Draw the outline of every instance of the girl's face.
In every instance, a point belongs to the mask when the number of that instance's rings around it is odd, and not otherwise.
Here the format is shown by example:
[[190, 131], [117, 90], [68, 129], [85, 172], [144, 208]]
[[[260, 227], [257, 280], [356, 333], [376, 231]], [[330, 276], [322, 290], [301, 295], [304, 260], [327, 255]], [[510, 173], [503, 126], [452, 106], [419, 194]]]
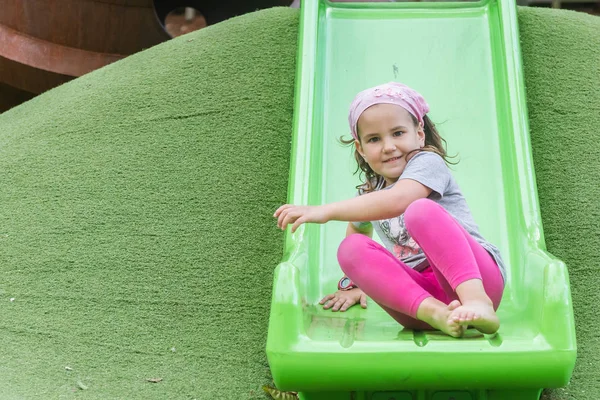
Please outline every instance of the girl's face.
[[393, 104], [377, 104], [370, 107], [363, 112], [357, 122], [359, 141], [355, 141], [355, 147], [369, 165], [373, 171], [384, 178], [387, 186], [396, 182], [405, 168], [407, 161], [405, 156], [413, 150], [423, 148], [425, 141], [425, 134], [421, 125], [415, 126], [410, 114], [403, 107]]

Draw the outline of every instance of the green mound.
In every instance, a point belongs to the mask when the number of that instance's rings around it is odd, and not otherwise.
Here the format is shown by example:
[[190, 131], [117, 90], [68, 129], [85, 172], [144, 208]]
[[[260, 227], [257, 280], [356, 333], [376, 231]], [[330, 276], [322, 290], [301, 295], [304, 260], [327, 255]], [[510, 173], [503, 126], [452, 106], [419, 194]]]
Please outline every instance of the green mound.
[[[152, 48], [47, 93], [0, 116], [0, 344], [0, 398], [171, 399], [265, 399], [259, 388], [271, 381], [264, 351], [273, 269], [282, 256], [282, 236], [271, 217], [274, 207], [286, 199], [293, 102], [293, 87], [298, 19], [298, 10], [278, 8], [239, 17]], [[596, 374], [600, 347], [596, 333], [600, 326], [593, 313], [600, 299], [597, 293], [600, 203], [597, 183], [600, 170], [598, 138], [600, 19], [577, 13], [523, 8], [519, 12], [536, 171], [548, 249], [569, 264], [577, 319], [580, 355], [571, 387], [546, 392], [547, 399], [596, 399], [600, 389]]]
[[[50, 92], [0, 116], [0, 322], [0, 399], [80, 397], [98, 399], [227, 399], [264, 398], [260, 385], [271, 383], [265, 350], [273, 269], [282, 257], [282, 236], [271, 215], [286, 198], [293, 105], [293, 90], [298, 17], [297, 10], [279, 8], [237, 18], [140, 53]], [[146, 381], [162, 377], [161, 383]]]
[[578, 341], [578, 358], [571, 385], [566, 388], [546, 391], [544, 399], [577, 400], [592, 400], [600, 398], [600, 382], [597, 377], [600, 366], [600, 322], [597, 317], [597, 310], [600, 303], [600, 256], [600, 148], [598, 144], [600, 137], [600, 18], [576, 12], [529, 8], [520, 8], [519, 18], [533, 153], [544, 231], [548, 250], [566, 263], [569, 269]]

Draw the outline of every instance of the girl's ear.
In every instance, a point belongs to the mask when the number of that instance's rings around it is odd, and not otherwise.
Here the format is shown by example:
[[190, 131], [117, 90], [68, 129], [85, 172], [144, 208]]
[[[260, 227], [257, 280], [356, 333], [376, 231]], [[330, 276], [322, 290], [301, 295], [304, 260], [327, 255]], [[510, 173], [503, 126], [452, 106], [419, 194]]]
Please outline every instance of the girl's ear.
[[426, 136], [422, 122], [420, 122], [418, 126], [417, 134], [421, 148], [425, 146], [425, 142]]
[[361, 145], [359, 140], [355, 140], [354, 142], [356, 150], [357, 150], [360, 155], [364, 158], [365, 158], [364, 152]]

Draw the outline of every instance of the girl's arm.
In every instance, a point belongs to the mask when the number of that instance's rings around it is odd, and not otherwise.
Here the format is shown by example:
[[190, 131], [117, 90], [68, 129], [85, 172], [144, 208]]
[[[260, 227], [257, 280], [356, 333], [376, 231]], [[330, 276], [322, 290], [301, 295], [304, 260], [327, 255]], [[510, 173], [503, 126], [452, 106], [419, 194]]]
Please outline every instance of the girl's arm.
[[274, 217], [278, 217], [278, 227], [284, 229], [292, 222], [292, 233], [303, 223], [311, 222], [318, 223], [324, 223], [331, 220], [350, 221], [370, 221], [391, 218], [401, 215], [412, 202], [420, 198], [427, 198], [433, 190], [416, 181], [409, 179], [401, 179], [390, 190], [381, 190], [338, 202], [328, 204], [320, 206], [298, 206], [286, 204], [282, 206], [275, 212]]
[[397, 182], [393, 187], [388, 190], [381, 190], [338, 202], [328, 204], [323, 206], [325, 209], [330, 220], [351, 221], [368, 221], [392, 218], [401, 215], [412, 202], [420, 198], [425, 198], [431, 193], [431, 189], [416, 181], [409, 179], [404, 179]]

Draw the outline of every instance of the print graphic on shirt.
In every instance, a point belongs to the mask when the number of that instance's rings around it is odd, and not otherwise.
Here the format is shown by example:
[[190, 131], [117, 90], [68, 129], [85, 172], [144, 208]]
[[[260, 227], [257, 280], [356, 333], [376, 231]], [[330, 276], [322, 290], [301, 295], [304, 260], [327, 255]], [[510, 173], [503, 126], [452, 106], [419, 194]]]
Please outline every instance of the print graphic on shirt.
[[402, 215], [395, 218], [379, 221], [381, 228], [384, 233], [394, 244], [393, 252], [396, 257], [402, 259], [418, 254], [421, 252], [419, 245], [414, 241], [405, 227], [404, 216]]

